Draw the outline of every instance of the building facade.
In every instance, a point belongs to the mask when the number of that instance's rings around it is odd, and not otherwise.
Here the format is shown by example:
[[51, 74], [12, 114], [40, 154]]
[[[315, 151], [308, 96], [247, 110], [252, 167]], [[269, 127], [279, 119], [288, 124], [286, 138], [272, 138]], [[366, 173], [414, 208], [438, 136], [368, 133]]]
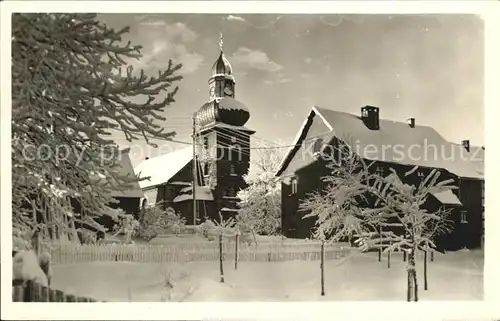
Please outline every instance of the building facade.
[[[453, 179], [456, 190], [431, 195], [424, 206], [431, 212], [441, 207], [450, 208], [452, 212], [453, 230], [450, 234], [440, 237], [436, 240], [440, 249], [451, 250], [480, 247], [483, 234], [484, 218], [484, 147], [471, 147], [468, 141], [463, 141], [461, 145], [448, 142], [431, 127], [415, 125], [415, 119], [411, 118], [406, 122], [397, 122], [380, 119], [379, 115], [380, 109], [372, 106], [362, 107], [360, 116], [316, 107], [313, 107], [296, 137], [294, 144], [285, 157], [277, 174], [282, 180], [282, 226], [285, 236], [295, 238], [309, 238], [315, 222], [314, 218], [302, 219], [305, 214], [299, 210], [300, 203], [309, 193], [322, 188], [322, 178], [331, 172], [327, 167], [328, 161], [323, 156], [332, 156], [325, 147], [336, 146], [340, 140], [347, 144], [364, 160], [374, 164], [369, 168], [383, 176], [389, 176], [391, 167], [406, 184], [418, 185], [434, 168], [440, 172], [442, 180]], [[406, 176], [404, 176], [417, 165], [417, 170]]]

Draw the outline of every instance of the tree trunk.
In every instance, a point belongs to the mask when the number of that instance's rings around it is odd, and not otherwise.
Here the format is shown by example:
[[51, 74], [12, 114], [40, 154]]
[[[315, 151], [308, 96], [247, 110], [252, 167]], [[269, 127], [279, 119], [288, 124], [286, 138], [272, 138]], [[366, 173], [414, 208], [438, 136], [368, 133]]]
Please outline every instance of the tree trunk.
[[413, 299], [414, 301], [418, 301], [418, 285], [417, 281], [415, 257], [416, 253], [416, 249], [414, 246], [410, 251], [408, 260], [409, 266], [410, 276], [409, 276], [411, 280], [413, 293]]
[[223, 263], [223, 252], [222, 241], [223, 237], [221, 232], [219, 235], [219, 245], [220, 269], [220, 282], [223, 283], [224, 283]]
[[407, 251], [403, 249], [403, 262], [406, 262], [407, 260]]
[[237, 233], [235, 237], [235, 270], [237, 270], [238, 264], [238, 252], [239, 248], [238, 250], [239, 237], [239, 233]]
[[388, 251], [388, 258], [387, 256], [388, 260], [387, 267], [389, 270], [391, 266], [391, 251]]
[[76, 240], [79, 244], [80, 242], [77, 231], [76, 230], [75, 222], [74, 221], [74, 217], [70, 217], [70, 222], [71, 240], [72, 242], [76, 242]]
[[34, 250], [37, 255], [37, 257], [40, 253], [41, 249], [40, 250], [41, 245], [39, 229], [37, 220], [37, 216], [36, 205], [35, 200], [32, 200], [31, 204], [32, 206], [33, 224], [32, 245]]
[[[46, 236], [51, 240], [55, 239], [54, 238], [54, 229], [52, 220], [50, 220], [50, 217], [48, 213], [48, 206], [46, 206], [45, 205], [44, 210], [42, 213], [42, 217], [44, 225], [44, 231]], [[49, 226], [50, 224], [50, 228], [49, 230]]]
[[427, 271], [428, 252], [428, 251], [426, 248], [424, 251], [424, 290], [428, 290], [428, 286]]
[[408, 265], [407, 267], [407, 302], [410, 302], [412, 298], [412, 282], [411, 273]]
[[407, 283], [408, 283], [407, 294], [407, 301], [416, 301], [418, 300], [417, 293], [416, 273], [415, 258], [415, 249], [411, 247], [408, 257], [408, 263], [407, 267], [408, 275], [407, 273], [408, 278]]
[[325, 295], [324, 276], [324, 240], [321, 244], [321, 248], [320, 259], [321, 261], [320, 265], [321, 275], [321, 296], [323, 296]]
[[380, 247], [378, 253], [378, 261], [381, 262], [382, 254], [382, 248], [381, 233], [382, 229], [380, 225], [379, 228], [379, 245]]
[[415, 302], [418, 302], [419, 298], [418, 300], [418, 288], [417, 275], [416, 270], [413, 271], [414, 287], [414, 298]]
[[255, 232], [252, 228], [251, 232], [254, 240], [255, 245], [258, 245], [256, 238]]

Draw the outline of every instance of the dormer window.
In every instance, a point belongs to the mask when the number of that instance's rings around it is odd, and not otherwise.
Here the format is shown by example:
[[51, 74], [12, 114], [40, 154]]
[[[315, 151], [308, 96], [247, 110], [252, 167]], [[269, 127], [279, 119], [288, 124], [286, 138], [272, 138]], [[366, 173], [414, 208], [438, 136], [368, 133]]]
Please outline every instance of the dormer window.
[[376, 169], [376, 171], [375, 171], [378, 176], [383, 177], [385, 173], [385, 171], [383, 167], [382, 166], [378, 166]]

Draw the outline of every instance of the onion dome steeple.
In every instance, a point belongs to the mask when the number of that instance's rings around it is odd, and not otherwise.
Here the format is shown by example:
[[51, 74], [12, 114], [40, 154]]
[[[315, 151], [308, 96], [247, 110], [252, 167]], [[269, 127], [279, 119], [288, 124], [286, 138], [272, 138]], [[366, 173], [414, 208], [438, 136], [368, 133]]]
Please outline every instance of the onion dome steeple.
[[219, 40], [220, 54], [218, 58], [215, 62], [212, 67], [212, 76], [221, 75], [233, 76], [232, 75], [232, 67], [230, 63], [224, 55], [223, 50], [223, 42], [222, 35], [221, 33]]
[[235, 80], [232, 74], [233, 72], [232, 67], [228, 59], [224, 56], [222, 35], [221, 33], [219, 40], [220, 53], [212, 68], [209, 80], [209, 88], [210, 100], [201, 107], [197, 114], [198, 125], [207, 126], [219, 122], [235, 126], [243, 126], [248, 120], [250, 116], [249, 111], [244, 104], [235, 100]]

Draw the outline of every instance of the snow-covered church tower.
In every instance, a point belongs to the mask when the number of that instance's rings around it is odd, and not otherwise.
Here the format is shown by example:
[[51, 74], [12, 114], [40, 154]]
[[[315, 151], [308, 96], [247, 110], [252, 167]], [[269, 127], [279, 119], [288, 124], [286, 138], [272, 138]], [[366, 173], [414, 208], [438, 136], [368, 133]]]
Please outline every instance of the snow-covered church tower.
[[236, 196], [238, 191], [246, 187], [243, 176], [247, 174], [250, 166], [250, 137], [254, 132], [244, 126], [250, 118], [249, 109], [242, 103], [235, 99], [236, 95], [235, 80], [231, 64], [224, 55], [221, 36], [219, 44], [220, 48], [220, 53], [212, 67], [210, 77], [208, 81], [209, 93], [209, 99], [197, 112], [195, 118], [197, 149], [199, 172], [202, 176], [201, 183], [211, 188], [214, 198], [216, 211], [221, 212], [224, 218], [230, 217], [236, 214], [238, 200]]

